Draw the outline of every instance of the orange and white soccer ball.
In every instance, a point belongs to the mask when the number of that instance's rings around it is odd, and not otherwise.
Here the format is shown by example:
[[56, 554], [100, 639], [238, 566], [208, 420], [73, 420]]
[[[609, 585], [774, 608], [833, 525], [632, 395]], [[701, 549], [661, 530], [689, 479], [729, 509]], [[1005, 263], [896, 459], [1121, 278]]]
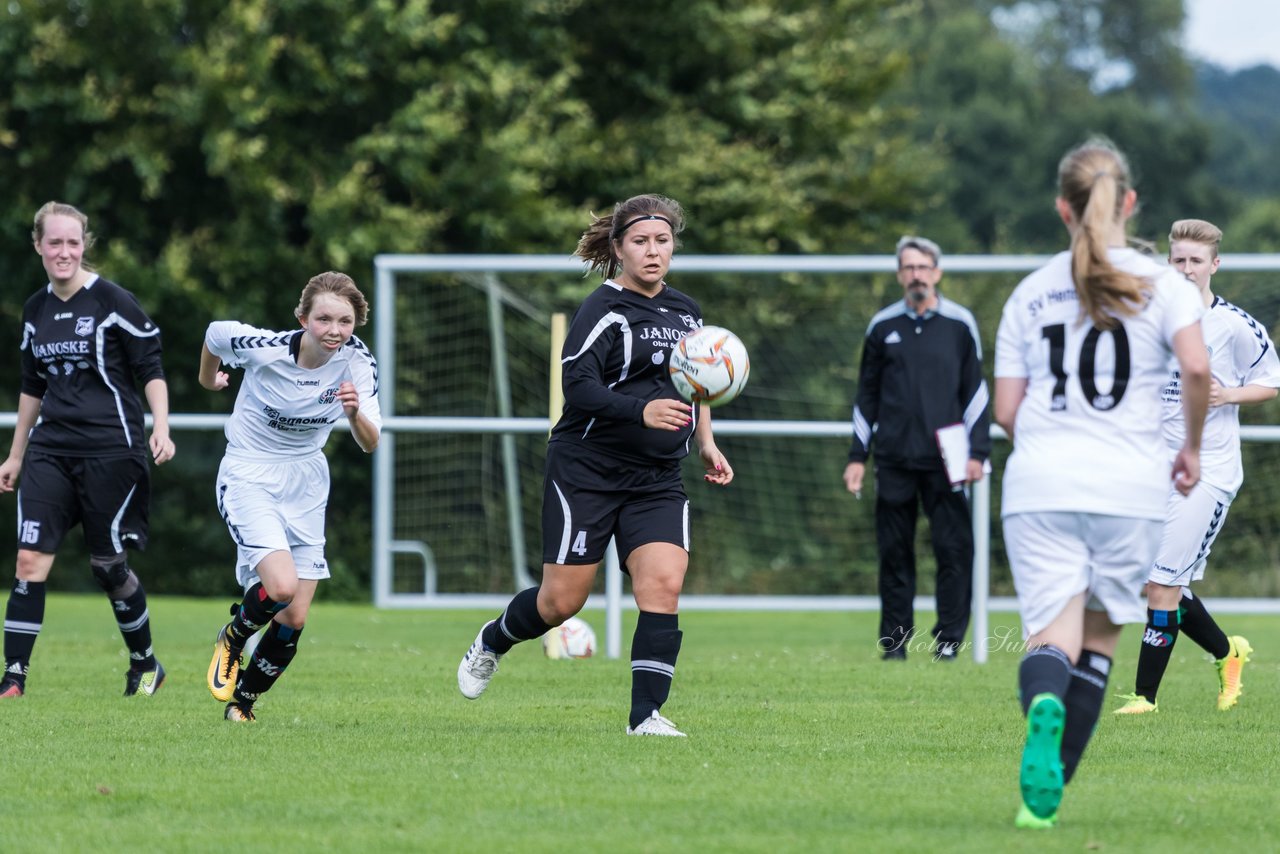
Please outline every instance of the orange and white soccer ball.
[[688, 334], [672, 349], [668, 370], [677, 392], [688, 401], [718, 406], [733, 400], [746, 386], [750, 368], [748, 355], [745, 346], [735, 334], [725, 328], [716, 326], [705, 326]]
[[590, 625], [579, 617], [571, 617], [559, 626], [553, 628], [543, 635], [542, 642], [544, 652], [547, 657], [553, 659], [578, 659], [591, 657], [595, 652], [597, 647], [596, 636]]

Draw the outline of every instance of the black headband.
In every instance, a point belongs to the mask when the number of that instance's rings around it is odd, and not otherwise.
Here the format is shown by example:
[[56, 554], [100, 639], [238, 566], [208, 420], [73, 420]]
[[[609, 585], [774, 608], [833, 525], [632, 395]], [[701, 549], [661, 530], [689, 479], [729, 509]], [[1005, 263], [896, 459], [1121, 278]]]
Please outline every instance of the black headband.
[[656, 214], [648, 214], [636, 217], [628, 221], [620, 228], [615, 233], [613, 239], [618, 239], [633, 225], [642, 221], [658, 220], [666, 223], [674, 231], [674, 225], [671, 220], [664, 216]]

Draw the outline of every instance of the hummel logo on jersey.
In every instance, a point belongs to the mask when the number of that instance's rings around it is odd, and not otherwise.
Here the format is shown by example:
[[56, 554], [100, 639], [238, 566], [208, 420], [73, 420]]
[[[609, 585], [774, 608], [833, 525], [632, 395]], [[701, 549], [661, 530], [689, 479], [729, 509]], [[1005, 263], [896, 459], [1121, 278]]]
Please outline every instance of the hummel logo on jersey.
[[295, 384], [299, 387], [319, 387], [319, 380], [306, 380], [298, 379]]
[[92, 335], [94, 330], [94, 317], [81, 317], [76, 319], [75, 334], [85, 337]]
[[54, 320], [59, 321], [69, 319], [73, 316], [72, 312], [62, 312], [54, 315]]
[[1144, 632], [1143, 640], [1143, 644], [1159, 648], [1169, 647], [1173, 643], [1172, 635], [1147, 627]]
[[898, 332], [894, 329], [885, 339], [885, 344], [891, 344], [900, 343], [902, 339]]

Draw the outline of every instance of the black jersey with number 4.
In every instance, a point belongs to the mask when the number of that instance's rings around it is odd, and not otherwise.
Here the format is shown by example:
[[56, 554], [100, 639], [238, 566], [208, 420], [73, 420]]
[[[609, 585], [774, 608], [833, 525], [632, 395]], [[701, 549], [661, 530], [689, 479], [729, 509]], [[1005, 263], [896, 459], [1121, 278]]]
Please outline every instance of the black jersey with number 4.
[[66, 456], [106, 456], [144, 453], [146, 446], [143, 430], [143, 411], [137, 388], [153, 379], [162, 379], [160, 331], [128, 290], [97, 276], [65, 302], [54, 294], [51, 284], [29, 297], [23, 309], [22, 364], [22, 393], [42, 399], [40, 417], [30, 436], [29, 447]]
[[685, 335], [702, 325], [701, 309], [692, 298], [666, 285], [651, 298], [607, 280], [584, 300], [571, 321], [562, 352], [562, 383], [565, 399], [562, 416], [552, 430], [551, 440], [584, 446], [627, 462], [649, 464], [680, 460], [688, 454], [690, 437], [696, 424], [697, 406], [692, 424], [677, 431], [645, 428], [641, 415], [647, 402], [657, 399], [680, 399], [668, 375], [669, 352]]

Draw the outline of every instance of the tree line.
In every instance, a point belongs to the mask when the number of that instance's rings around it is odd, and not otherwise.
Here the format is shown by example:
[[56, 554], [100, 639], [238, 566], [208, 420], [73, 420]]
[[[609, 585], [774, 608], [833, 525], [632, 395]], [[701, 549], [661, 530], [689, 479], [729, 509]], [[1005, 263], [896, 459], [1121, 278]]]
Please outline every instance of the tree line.
[[[345, 269], [370, 291], [372, 258], [380, 252], [569, 253], [590, 214], [638, 192], [659, 191], [681, 200], [691, 212], [682, 252], [715, 254], [883, 253], [905, 232], [926, 233], [950, 252], [1047, 252], [1065, 241], [1051, 206], [1056, 157], [1089, 134], [1107, 134], [1131, 155], [1144, 205], [1138, 235], [1158, 242], [1172, 218], [1200, 215], [1226, 228], [1230, 251], [1280, 250], [1280, 186], [1246, 173], [1269, 162], [1278, 127], [1253, 100], [1229, 100], [1235, 78], [1193, 64], [1180, 49], [1181, 0], [1060, 0], [1038, 3], [961, 0], [750, 0], [729, 4], [705, 0], [644, 6], [581, 0], [239, 0], [229, 3], [153, 0], [141, 4], [16, 0], [0, 9], [0, 180], [8, 201], [0, 217], [0, 349], [17, 354], [21, 303], [43, 280], [30, 243], [31, 215], [48, 199], [68, 201], [88, 213], [100, 243], [90, 257], [103, 274], [133, 290], [162, 328], [174, 412], [229, 411], [231, 397], [207, 395], [194, 381], [201, 337], [208, 320], [232, 317], [266, 327], [290, 328], [299, 290], [312, 273]], [[170, 471], [156, 471], [155, 541], [145, 561], [157, 592], [207, 593], [227, 590], [229, 543], [213, 508], [211, 470], [222, 450], [221, 436], [185, 433]], [[360, 595], [368, 589], [368, 502], [359, 499], [334, 516], [330, 550], [340, 576], [330, 595]], [[368, 460], [344, 449], [334, 457], [334, 488], [367, 496]], [[0, 360], [0, 388], [17, 400], [18, 359]], [[1259, 70], [1239, 80], [1274, 96], [1278, 75]], [[844, 407], [853, 389], [824, 386], [820, 406]], [[54, 584], [78, 587], [88, 574], [63, 569]], [[0, 525], [0, 550], [14, 547], [12, 527]], [[777, 291], [753, 294], [752, 301], [787, 300]], [[979, 316], [997, 317], [996, 306], [974, 306]]]

